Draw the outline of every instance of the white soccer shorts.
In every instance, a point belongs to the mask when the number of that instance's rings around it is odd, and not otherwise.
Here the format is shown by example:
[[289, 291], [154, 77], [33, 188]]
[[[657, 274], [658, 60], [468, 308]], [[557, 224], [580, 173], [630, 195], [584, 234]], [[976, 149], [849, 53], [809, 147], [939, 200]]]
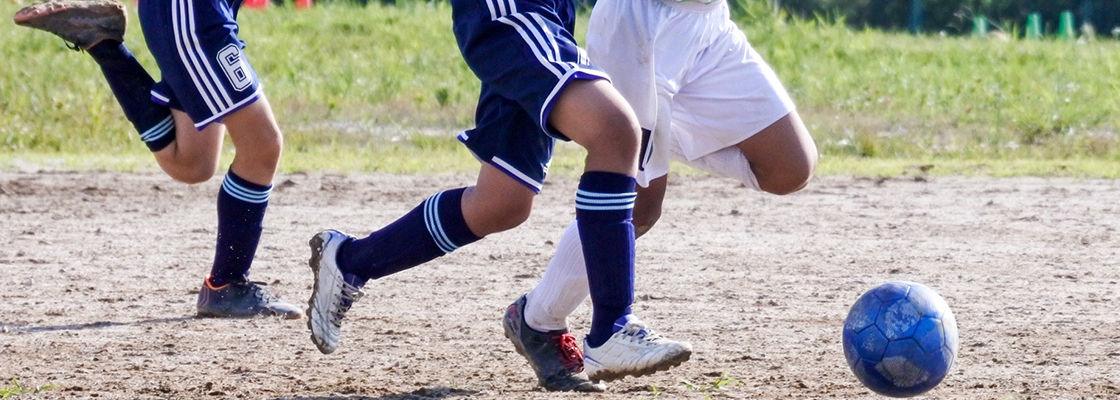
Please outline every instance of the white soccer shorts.
[[[670, 160], [675, 159], [720, 175], [727, 175], [740, 180], [753, 179], [746, 161], [733, 146], [752, 136], [793, 111], [794, 105], [775, 73], [751, 46], [742, 32], [730, 19], [730, 13], [725, 0], [717, 0], [711, 3], [668, 0], [599, 0], [594, 7], [589, 21], [586, 47], [591, 61], [609, 74], [614, 85], [636, 111], [641, 127], [654, 133], [643, 151], [643, 169], [637, 176], [638, 183], [646, 187], [651, 180], [668, 174]], [[706, 160], [701, 159], [730, 147], [736, 152], [718, 155]]]

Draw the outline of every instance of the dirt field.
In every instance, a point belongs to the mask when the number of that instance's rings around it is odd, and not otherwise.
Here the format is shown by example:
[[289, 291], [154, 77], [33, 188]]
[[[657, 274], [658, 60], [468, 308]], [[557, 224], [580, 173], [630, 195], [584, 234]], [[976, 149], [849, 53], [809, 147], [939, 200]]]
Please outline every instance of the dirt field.
[[[882, 181], [826, 176], [795, 196], [779, 197], [749, 192], [730, 180], [705, 177], [678, 178], [670, 187], [664, 216], [656, 229], [639, 241], [636, 313], [668, 337], [691, 341], [697, 352], [684, 366], [654, 376], [616, 381], [604, 395], [551, 394], [537, 390], [532, 372], [502, 336], [499, 319], [504, 307], [536, 282], [572, 215], [575, 180], [555, 178], [544, 189], [530, 222], [420, 267], [367, 285], [369, 295], [349, 313], [340, 350], [323, 356], [310, 343], [304, 321], [196, 319], [193, 315], [197, 290], [212, 258], [215, 230], [214, 197], [221, 179], [197, 186], [182, 186], [159, 174], [0, 172], [0, 389], [17, 377], [22, 386], [53, 385], [51, 389], [17, 398], [93, 398], [408, 399], [645, 398], [878, 398], [859, 384], [844, 363], [839, 332], [848, 307], [865, 290], [888, 280], [913, 280], [937, 289], [953, 307], [962, 335], [959, 360], [946, 380], [923, 399], [1120, 399], [1120, 181], [909, 177]], [[278, 178], [253, 276], [293, 303], [304, 303], [311, 290], [306, 239], [327, 226], [362, 235], [393, 220], [439, 189], [469, 184], [469, 175], [427, 176], [293, 174]], [[578, 332], [585, 332], [590, 311], [583, 306], [571, 322]], [[722, 375], [736, 380], [716, 391], [711, 385]]]

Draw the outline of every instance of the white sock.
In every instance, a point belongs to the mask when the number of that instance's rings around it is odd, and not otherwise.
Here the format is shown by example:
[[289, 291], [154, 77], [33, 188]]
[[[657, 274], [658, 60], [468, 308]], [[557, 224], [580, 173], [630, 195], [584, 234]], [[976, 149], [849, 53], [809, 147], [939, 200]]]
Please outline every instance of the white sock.
[[550, 331], [567, 329], [566, 318], [573, 313], [589, 294], [588, 280], [577, 225], [574, 221], [563, 233], [556, 251], [539, 283], [527, 294], [527, 302], [524, 312], [524, 317], [528, 326], [537, 331]]
[[741, 182], [747, 187], [754, 190], [761, 191], [757, 178], [753, 173], [749, 162], [739, 149], [734, 146], [730, 146], [693, 160], [689, 160], [675, 147], [670, 148], [674, 160], [681, 162], [692, 167], [706, 171], [714, 175], [733, 178]]

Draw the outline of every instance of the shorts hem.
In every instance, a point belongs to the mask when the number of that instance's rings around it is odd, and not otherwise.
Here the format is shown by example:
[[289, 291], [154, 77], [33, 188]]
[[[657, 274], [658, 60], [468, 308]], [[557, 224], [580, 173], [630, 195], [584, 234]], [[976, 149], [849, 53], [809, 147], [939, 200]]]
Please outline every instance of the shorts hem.
[[610, 78], [605, 72], [586, 68], [575, 68], [560, 79], [546, 99], [540, 113], [539, 124], [545, 132], [545, 133], [554, 138], [565, 141], [571, 141], [560, 132], [556, 131], [548, 125], [548, 119], [558, 97], [571, 82], [577, 80], [597, 80], [602, 79], [610, 82]]
[[487, 162], [513, 178], [538, 194], [543, 186], [543, 182], [536, 181], [510, 164], [497, 157], [493, 157]]
[[224, 110], [219, 112], [200, 122], [195, 122], [195, 126], [197, 130], [201, 130], [211, 123], [219, 122], [222, 117], [239, 110], [251, 104], [260, 98], [262, 90], [259, 86], [256, 91], [252, 94], [238, 103]]

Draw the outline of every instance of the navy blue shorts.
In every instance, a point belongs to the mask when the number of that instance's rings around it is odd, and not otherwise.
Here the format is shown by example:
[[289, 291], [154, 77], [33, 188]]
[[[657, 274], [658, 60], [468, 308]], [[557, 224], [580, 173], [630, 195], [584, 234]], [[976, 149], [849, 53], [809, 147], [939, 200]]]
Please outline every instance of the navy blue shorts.
[[481, 92], [476, 112], [476, 127], [459, 135], [459, 139], [481, 160], [498, 168], [538, 193], [548, 170], [555, 139], [568, 140], [563, 134], [548, 126], [549, 114], [557, 98], [567, 84], [574, 80], [607, 79], [607, 74], [590, 64], [584, 51], [577, 46], [573, 36], [575, 13], [574, 3], [570, 0], [451, 0], [454, 33], [466, 63], [481, 80]]
[[162, 78], [152, 89], [152, 100], [186, 112], [195, 123], [196, 128], [201, 129], [210, 123], [220, 121], [221, 117], [255, 101], [260, 96], [261, 87], [254, 71], [243, 54], [244, 44], [238, 37], [238, 26], [235, 20], [240, 1], [228, 2], [224, 0], [139, 0], [138, 16], [148, 47], [159, 66]]

